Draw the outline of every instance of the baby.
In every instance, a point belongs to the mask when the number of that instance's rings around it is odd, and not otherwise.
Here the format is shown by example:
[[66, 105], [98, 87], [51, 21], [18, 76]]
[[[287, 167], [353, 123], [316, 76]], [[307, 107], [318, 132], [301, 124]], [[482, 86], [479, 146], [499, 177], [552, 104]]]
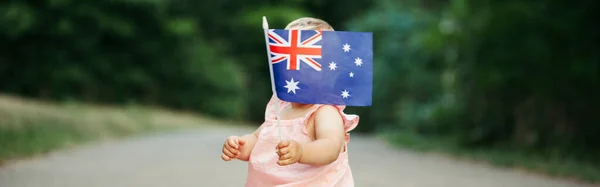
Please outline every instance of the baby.
[[[226, 161], [236, 159], [248, 162], [248, 175], [245, 187], [262, 187], [283, 186], [287, 187], [341, 186], [345, 187], [354, 186], [351, 170], [348, 163], [347, 146], [349, 139], [349, 132], [357, 126], [360, 117], [353, 115], [348, 115], [343, 112], [344, 106], [294, 103], [278, 100], [272, 97], [265, 109], [265, 121], [255, 132], [241, 136], [231, 136], [227, 138], [223, 146], [222, 159]], [[333, 31], [332, 27], [325, 21], [314, 18], [300, 18], [288, 24], [285, 29], [290, 30], [312, 30]], [[280, 112], [280, 125], [283, 141], [280, 140], [276, 116]], [[280, 111], [275, 110], [278, 101]]]

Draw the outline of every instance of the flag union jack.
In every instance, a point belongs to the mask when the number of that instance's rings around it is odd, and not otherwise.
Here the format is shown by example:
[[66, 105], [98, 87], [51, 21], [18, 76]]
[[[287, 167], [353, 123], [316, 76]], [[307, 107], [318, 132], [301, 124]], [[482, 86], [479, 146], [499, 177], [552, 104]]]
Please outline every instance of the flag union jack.
[[311, 104], [328, 104], [352, 106], [370, 106], [372, 95], [372, 78], [373, 68], [372, 33], [362, 32], [332, 31], [300, 30], [289, 30], [274, 29], [266, 31], [267, 46], [272, 74], [274, 90], [278, 98], [284, 101]]
[[306, 64], [317, 71], [322, 71], [322, 66], [316, 59], [322, 58], [322, 46], [317, 44], [322, 38], [322, 31], [313, 30], [309, 31], [303, 30], [283, 30], [286, 32], [279, 32], [281, 35], [275, 32], [275, 30], [269, 30], [268, 34], [269, 40], [269, 47], [271, 54], [271, 62], [274, 64], [287, 61], [287, 70], [299, 70], [302, 62]]

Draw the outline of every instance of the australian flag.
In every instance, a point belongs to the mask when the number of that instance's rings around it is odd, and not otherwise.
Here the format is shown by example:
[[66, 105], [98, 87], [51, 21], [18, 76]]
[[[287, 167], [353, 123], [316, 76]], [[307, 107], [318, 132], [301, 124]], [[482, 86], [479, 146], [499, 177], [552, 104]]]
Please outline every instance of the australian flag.
[[307, 30], [282, 30], [272, 29], [268, 31], [270, 58], [273, 68], [275, 88], [278, 98], [284, 101], [311, 104], [325, 104], [355, 106], [370, 106], [372, 102], [372, 72], [373, 66], [372, 33], [364, 32], [329, 31]]

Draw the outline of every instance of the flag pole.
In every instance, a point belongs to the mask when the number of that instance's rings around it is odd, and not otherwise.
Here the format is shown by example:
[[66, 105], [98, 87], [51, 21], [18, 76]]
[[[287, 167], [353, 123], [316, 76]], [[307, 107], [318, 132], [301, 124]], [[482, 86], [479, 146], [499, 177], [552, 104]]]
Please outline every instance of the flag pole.
[[282, 136], [280, 122], [280, 103], [277, 94], [274, 82], [274, 75], [273, 70], [269, 45], [268, 33], [269, 29], [268, 28], [268, 24], [267, 20], [265, 16], [263, 16], [262, 21], [262, 25], [264, 32], [268, 61], [269, 66], [271, 83], [272, 87], [272, 91], [275, 98], [276, 106], [275, 104], [276, 110], [276, 117], [278, 129], [279, 133], [280, 141], [282, 140]]

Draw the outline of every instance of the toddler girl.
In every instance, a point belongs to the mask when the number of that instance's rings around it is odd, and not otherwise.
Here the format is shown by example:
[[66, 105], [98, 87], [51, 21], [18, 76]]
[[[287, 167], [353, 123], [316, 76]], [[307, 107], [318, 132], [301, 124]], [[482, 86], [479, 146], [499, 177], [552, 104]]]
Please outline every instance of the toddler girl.
[[[254, 132], [240, 137], [236, 136], [231, 136], [226, 139], [223, 148], [222, 160], [228, 161], [235, 159], [248, 161], [248, 172], [246, 187], [297, 187], [336, 186], [349, 187], [354, 186], [351, 170], [348, 163], [347, 144], [349, 140], [349, 132], [357, 126], [359, 118], [355, 115], [348, 115], [343, 112], [344, 106], [292, 103], [279, 100], [272, 97], [266, 107], [265, 116], [265, 122]], [[292, 30], [334, 30], [331, 26], [323, 20], [312, 18], [300, 18], [288, 24], [285, 29]], [[276, 116], [280, 112], [280, 121], [282, 141], [280, 139]], [[279, 101], [280, 111], [275, 110], [275, 103]]]

